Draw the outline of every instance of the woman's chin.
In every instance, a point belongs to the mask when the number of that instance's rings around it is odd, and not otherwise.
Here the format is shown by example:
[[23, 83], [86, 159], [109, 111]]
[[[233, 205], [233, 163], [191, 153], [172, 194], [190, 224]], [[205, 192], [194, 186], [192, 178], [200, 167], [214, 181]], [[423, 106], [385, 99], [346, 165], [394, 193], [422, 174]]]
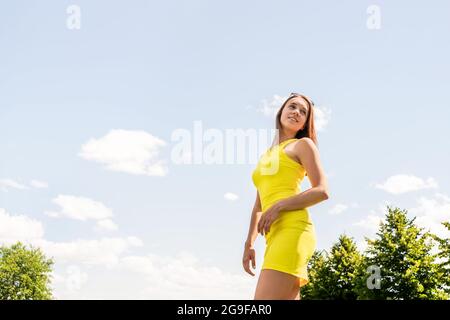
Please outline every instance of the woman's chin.
[[291, 131], [296, 131], [300, 130], [300, 127], [296, 125], [294, 125], [291, 123], [286, 123], [285, 122], [284, 127], [290, 130]]

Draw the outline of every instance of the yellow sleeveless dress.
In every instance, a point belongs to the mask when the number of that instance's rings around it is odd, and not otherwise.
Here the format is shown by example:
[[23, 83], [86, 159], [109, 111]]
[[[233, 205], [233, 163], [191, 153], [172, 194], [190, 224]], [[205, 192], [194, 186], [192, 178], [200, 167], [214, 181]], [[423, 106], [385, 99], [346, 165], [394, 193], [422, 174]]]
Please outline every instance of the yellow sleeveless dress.
[[[268, 233], [264, 234], [266, 245], [262, 269], [273, 269], [297, 276], [301, 287], [308, 283], [307, 265], [316, 247], [315, 229], [307, 208], [287, 211], [281, 211], [279, 216], [272, 224]], [[260, 195], [261, 205], [263, 214], [269, 208], [278, 201], [284, 198], [290, 197], [301, 192], [300, 184], [306, 173], [304, 167], [285, 153], [284, 149], [286, 145], [299, 139], [293, 137], [269, 149], [261, 156], [255, 169], [252, 174], [252, 180]]]

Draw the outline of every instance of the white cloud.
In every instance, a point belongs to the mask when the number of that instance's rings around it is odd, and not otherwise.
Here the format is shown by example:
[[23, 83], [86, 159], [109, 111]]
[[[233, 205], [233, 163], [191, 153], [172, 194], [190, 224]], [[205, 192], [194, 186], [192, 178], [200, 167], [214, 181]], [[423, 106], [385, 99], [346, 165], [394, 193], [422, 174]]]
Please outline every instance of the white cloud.
[[252, 299], [255, 285], [255, 278], [241, 274], [234, 274], [224, 271], [217, 267], [211, 266], [207, 266], [189, 252], [183, 251], [174, 257], [151, 254], [144, 256], [129, 256], [122, 258], [119, 266], [124, 270], [135, 273], [136, 276], [143, 277], [145, 286], [139, 293], [139, 298], [148, 299]]
[[87, 160], [91, 160], [103, 164], [109, 170], [137, 175], [160, 176], [166, 175], [168, 171], [164, 161], [158, 159], [160, 150], [166, 143], [162, 140], [144, 131], [131, 131], [117, 129], [119, 130], [112, 130], [106, 135], [98, 139], [91, 139], [82, 146], [79, 156]]
[[126, 251], [128, 248], [142, 246], [143, 244], [141, 240], [135, 237], [119, 238], [104, 238], [97, 240], [78, 240], [67, 242], [55, 242], [44, 239], [44, 228], [41, 222], [23, 215], [14, 215], [7, 213], [5, 209], [0, 208], [0, 243], [7, 244], [11, 244], [20, 241], [42, 248], [45, 253], [56, 258], [58, 262], [63, 263], [107, 264], [110, 265], [117, 263], [119, 255]]
[[112, 231], [118, 230], [118, 226], [112, 220], [108, 219], [102, 219], [104, 220], [99, 220], [97, 223], [97, 227], [101, 232], [101, 230]]
[[[228, 272], [218, 267], [206, 263], [189, 252], [183, 251], [173, 256], [150, 253], [143, 255], [131, 255], [121, 256], [118, 262], [106, 269], [101, 265], [90, 266], [80, 265], [72, 274], [74, 283], [71, 291], [68, 287], [68, 271], [55, 273], [58, 278], [54, 286], [58, 299], [191, 299], [252, 299], [258, 276], [257, 272], [254, 278], [248, 275], [243, 271], [239, 273]], [[83, 282], [83, 278], [89, 280]]]
[[102, 203], [88, 198], [69, 195], [59, 195], [51, 201], [60, 207], [59, 211], [46, 211], [45, 214], [50, 217], [56, 218], [65, 217], [72, 219], [84, 221], [89, 220], [97, 220], [95, 230], [100, 231], [113, 231], [118, 230], [118, 226], [109, 218], [113, 216], [112, 210]]
[[356, 245], [358, 249], [361, 253], [365, 252], [365, 251], [368, 247], [367, 241], [364, 239], [360, 239], [362, 240], [356, 241]]
[[[266, 116], [271, 118], [275, 118], [276, 114], [281, 106], [288, 97], [283, 97], [278, 95], [274, 95], [270, 100], [263, 99], [260, 106], [256, 110]], [[318, 131], [323, 131], [328, 124], [330, 120], [331, 114], [331, 109], [324, 107], [314, 106], [314, 117], [315, 129]]]
[[11, 179], [0, 179], [0, 189], [5, 192], [12, 188], [15, 189], [23, 190], [28, 189], [28, 187], [15, 181]]
[[[29, 189], [29, 187], [16, 181], [12, 179], [0, 179], [0, 190], [4, 191], [8, 191], [8, 189], [14, 189], [25, 190]], [[36, 180], [31, 180], [29, 184], [31, 187], [36, 188], [47, 188], [48, 186], [49, 185], [45, 182]]]
[[[420, 227], [425, 228], [425, 231], [429, 231], [437, 235], [442, 238], [446, 238], [450, 237], [450, 232], [440, 223], [446, 221], [450, 221], [450, 197], [441, 193], [437, 193], [432, 197], [421, 197], [416, 200], [417, 206], [408, 208], [407, 211], [409, 220], [416, 216], [415, 224]], [[377, 211], [372, 210], [368, 216], [353, 224], [363, 228], [373, 233], [367, 237], [372, 238], [379, 229], [379, 223], [384, 220], [387, 210], [386, 206], [396, 207], [391, 203], [385, 201], [384, 204], [379, 206]]]
[[425, 180], [412, 175], [399, 174], [390, 177], [383, 183], [374, 185], [375, 187], [383, 190], [392, 194], [400, 194], [413, 191], [430, 188], [437, 188], [438, 186], [437, 182], [431, 177]]
[[79, 239], [67, 242], [53, 242], [42, 239], [32, 243], [43, 249], [43, 250], [48, 256], [55, 257], [55, 260], [59, 263], [73, 263], [91, 265], [101, 265], [110, 268], [119, 262], [119, 256], [132, 247], [143, 246], [143, 242], [134, 237], [120, 238], [105, 237], [105, 238], [91, 240]]
[[87, 282], [89, 277], [87, 273], [83, 271], [79, 266], [75, 265], [68, 265], [62, 273], [52, 272], [52, 279], [51, 284], [53, 296], [56, 299], [73, 299], [79, 296], [79, 292], [82, 288]]
[[142, 241], [138, 238], [132, 236], [124, 238], [103, 238], [96, 240], [87, 240], [79, 239], [67, 242], [55, 242], [44, 239], [44, 228], [41, 222], [23, 215], [14, 215], [7, 213], [5, 209], [0, 208], [0, 245], [3, 244], [9, 245], [18, 241], [41, 248], [48, 257], [54, 257], [58, 263], [74, 263], [92, 265], [102, 265], [111, 266], [119, 261], [119, 256], [131, 247], [139, 247], [143, 246]]
[[384, 222], [387, 211], [387, 206], [393, 206], [393, 204], [388, 201], [384, 201], [383, 204], [379, 204], [376, 210], [370, 210], [369, 215], [352, 224], [362, 228], [371, 233], [365, 235], [371, 238], [374, 236], [379, 229], [381, 222]]
[[234, 201], [238, 199], [238, 196], [236, 194], [229, 192], [228, 192], [224, 194], [224, 198], [227, 200], [232, 201]]
[[413, 215], [417, 217], [415, 221], [419, 226], [424, 228], [441, 237], [450, 237], [450, 232], [440, 223], [446, 221], [450, 221], [450, 197], [444, 194], [440, 193], [436, 193], [432, 198], [421, 197], [417, 200], [418, 206], [409, 209], [408, 212]]
[[275, 117], [276, 114], [278, 110], [281, 106], [283, 102], [288, 98], [277, 95], [275, 95], [269, 100], [263, 99], [260, 107], [257, 108], [257, 111], [262, 112], [265, 116], [270, 117]]
[[315, 123], [315, 127], [317, 131], [322, 131], [325, 129], [329, 122], [331, 117], [331, 111], [329, 108], [325, 107], [320, 107], [316, 106], [314, 107], [315, 115], [315, 119], [314, 117]]
[[43, 181], [36, 180], [32, 180], [30, 183], [31, 186], [35, 188], [48, 188], [48, 183]]
[[361, 220], [353, 224], [355, 225], [366, 229], [372, 232], [372, 233], [376, 233], [378, 231], [381, 221], [382, 223], [383, 218], [379, 216], [370, 214]]
[[330, 214], [335, 215], [339, 214], [346, 210], [348, 207], [347, 205], [343, 204], [337, 204], [331, 208], [329, 212]]
[[332, 215], [336, 215], [340, 214], [350, 208], [355, 208], [359, 206], [357, 203], [354, 202], [350, 204], [349, 205], [341, 203], [339, 203], [332, 207], [329, 211], [330, 214]]
[[128, 236], [130, 237], [127, 237], [127, 241], [130, 245], [134, 246], [139, 247], [143, 246], [143, 244], [142, 240], [137, 237], [132, 236]]
[[9, 244], [20, 238], [26, 243], [41, 248], [45, 255], [55, 261], [52, 284], [54, 294], [57, 299], [252, 299], [258, 274], [254, 277], [250, 277], [243, 272], [238, 274], [227, 272], [215, 266], [209, 266], [190, 253], [183, 251], [174, 256], [164, 256], [156, 254], [138, 255], [123, 255], [133, 247], [142, 247], [143, 243], [138, 237], [114, 238], [105, 238], [89, 240], [79, 239], [66, 242], [53, 242], [43, 238], [44, 231], [40, 222], [25, 216], [16, 216], [8, 214], [1, 208], [0, 213], [0, 245], [5, 243], [5, 238]]
[[26, 241], [40, 239], [44, 236], [44, 228], [41, 222], [23, 215], [12, 215], [8, 213], [4, 208], [0, 208], [0, 242], [3, 243], [9, 244], [13, 243], [17, 241]]
[[61, 207], [59, 212], [51, 212], [47, 211], [46, 214], [52, 217], [66, 217], [77, 220], [85, 221], [91, 219], [98, 220], [102, 220], [107, 218], [112, 217], [112, 210], [104, 205], [103, 203], [84, 197], [80, 197], [68, 195], [59, 195], [51, 201]]

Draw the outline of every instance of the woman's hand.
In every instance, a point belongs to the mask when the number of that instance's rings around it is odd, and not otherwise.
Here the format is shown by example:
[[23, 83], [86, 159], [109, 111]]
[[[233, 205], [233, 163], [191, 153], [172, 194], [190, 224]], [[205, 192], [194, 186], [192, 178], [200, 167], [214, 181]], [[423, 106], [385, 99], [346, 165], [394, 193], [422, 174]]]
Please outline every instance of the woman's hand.
[[250, 261], [252, 264], [253, 269], [255, 269], [256, 268], [255, 251], [252, 245], [248, 245], [246, 242], [243, 257], [243, 266], [245, 271], [251, 275], [254, 276], [255, 274], [251, 271], [250, 266]]
[[262, 235], [266, 234], [270, 231], [270, 227], [273, 222], [279, 217], [280, 211], [280, 203], [276, 203], [269, 208], [269, 209], [264, 212], [263, 213], [258, 223], [257, 230]]

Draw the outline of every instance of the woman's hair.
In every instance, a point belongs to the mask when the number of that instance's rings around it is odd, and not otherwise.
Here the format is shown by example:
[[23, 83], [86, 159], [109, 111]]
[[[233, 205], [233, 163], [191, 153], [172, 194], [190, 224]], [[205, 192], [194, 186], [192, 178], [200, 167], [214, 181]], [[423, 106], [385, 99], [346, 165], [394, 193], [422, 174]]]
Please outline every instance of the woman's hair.
[[313, 101], [306, 96], [296, 93], [292, 93], [285, 101], [280, 108], [276, 115], [276, 127], [278, 130], [282, 130], [281, 119], [281, 115], [284, 108], [287, 105], [288, 101], [294, 98], [299, 97], [303, 98], [307, 102], [308, 106], [308, 110], [306, 122], [303, 129], [298, 131], [294, 137], [298, 139], [305, 137], [309, 137], [317, 146], [318, 144], [314, 123], [314, 105]]

